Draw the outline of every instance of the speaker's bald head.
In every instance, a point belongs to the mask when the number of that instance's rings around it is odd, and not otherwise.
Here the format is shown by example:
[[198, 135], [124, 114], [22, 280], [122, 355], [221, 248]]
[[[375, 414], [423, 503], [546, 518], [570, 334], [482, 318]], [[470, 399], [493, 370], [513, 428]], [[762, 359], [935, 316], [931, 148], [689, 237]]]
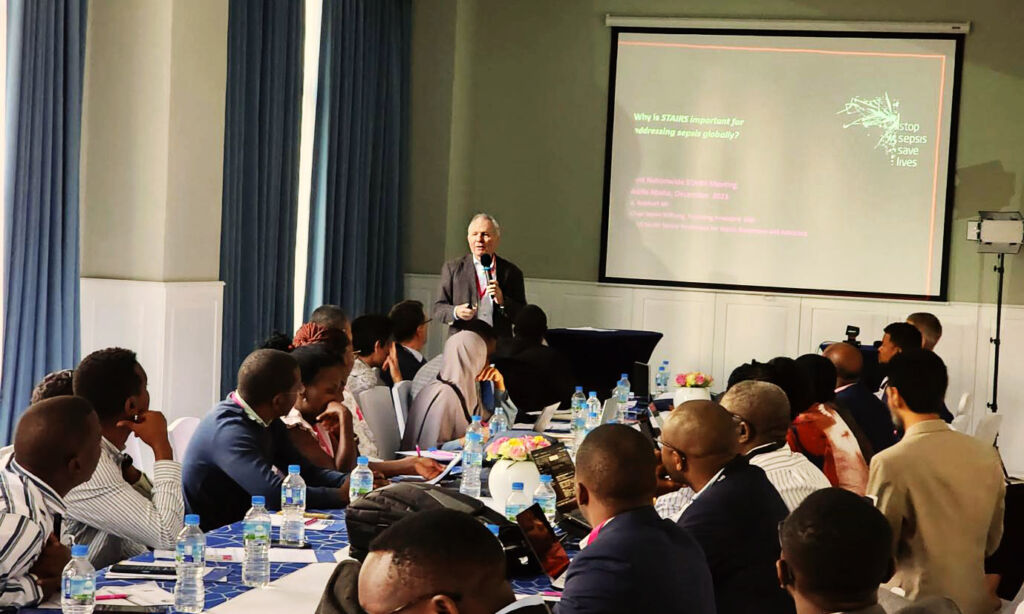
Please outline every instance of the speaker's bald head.
[[695, 400], [684, 403], [669, 414], [669, 418], [663, 428], [663, 439], [669, 441], [689, 458], [728, 456], [735, 456], [738, 446], [738, 422], [720, 405], [711, 401]]
[[46, 482], [62, 496], [72, 488], [90, 478], [98, 460], [100, 443], [100, 425], [96, 414], [88, 400], [73, 396], [60, 396], [44, 400], [28, 408], [19, 421], [14, 436], [14, 459], [22, 466]]
[[626, 507], [651, 502], [656, 490], [656, 460], [653, 447], [647, 438], [639, 432], [625, 425], [607, 424], [596, 428], [586, 436], [577, 454], [576, 479], [586, 487], [592, 495], [611, 507]]

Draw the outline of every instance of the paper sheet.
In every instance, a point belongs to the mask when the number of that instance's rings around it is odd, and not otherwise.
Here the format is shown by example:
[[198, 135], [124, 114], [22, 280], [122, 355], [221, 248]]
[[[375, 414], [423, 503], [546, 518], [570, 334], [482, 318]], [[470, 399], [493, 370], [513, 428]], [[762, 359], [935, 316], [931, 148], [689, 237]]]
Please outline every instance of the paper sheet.
[[[457, 454], [456, 452], [452, 452], [440, 450], [423, 450], [418, 454], [424, 457], [429, 458], [444, 463], [450, 462]], [[401, 451], [397, 452], [398, 455], [407, 456], [417, 456], [418, 452], [414, 450], [412, 451]]]
[[[305, 528], [308, 531], [320, 531], [325, 530], [333, 524], [334, 520], [307, 518]], [[273, 527], [281, 527], [285, 521], [283, 515], [275, 514], [271, 516], [271, 523]]]
[[[310, 563], [317, 562], [316, 552], [310, 548], [271, 548], [270, 550], [270, 562], [275, 563], [286, 563], [299, 562]], [[227, 548], [206, 548], [207, 560], [211, 562], [242, 563], [244, 556], [244, 547], [229, 547]]]
[[[160, 588], [156, 582], [151, 581], [132, 585], [116, 587], [102, 587], [95, 592], [97, 596], [117, 594], [125, 594], [129, 596], [122, 599], [113, 599], [103, 600], [99, 603], [127, 606], [133, 605], [140, 606], [158, 606], [173, 605], [173, 594]], [[56, 593], [48, 600], [36, 607], [40, 609], [61, 610], [60, 593]]]

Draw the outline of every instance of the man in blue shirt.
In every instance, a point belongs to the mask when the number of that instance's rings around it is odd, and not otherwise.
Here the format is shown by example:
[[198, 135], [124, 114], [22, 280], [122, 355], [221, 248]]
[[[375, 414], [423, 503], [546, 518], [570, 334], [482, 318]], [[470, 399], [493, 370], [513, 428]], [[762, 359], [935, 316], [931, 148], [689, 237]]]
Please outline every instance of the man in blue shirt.
[[270, 510], [280, 509], [280, 489], [289, 465], [299, 465], [307, 487], [307, 504], [309, 508], [332, 509], [345, 507], [348, 502], [347, 474], [318, 468], [309, 463], [290, 443], [286, 425], [279, 419], [290, 411], [302, 389], [298, 363], [287, 353], [275, 350], [257, 350], [248, 356], [238, 370], [238, 389], [231, 393], [202, 419], [191, 440], [185, 456], [182, 478], [186, 506], [189, 512], [201, 515], [201, 529], [208, 531], [243, 519], [254, 495], [264, 495]]

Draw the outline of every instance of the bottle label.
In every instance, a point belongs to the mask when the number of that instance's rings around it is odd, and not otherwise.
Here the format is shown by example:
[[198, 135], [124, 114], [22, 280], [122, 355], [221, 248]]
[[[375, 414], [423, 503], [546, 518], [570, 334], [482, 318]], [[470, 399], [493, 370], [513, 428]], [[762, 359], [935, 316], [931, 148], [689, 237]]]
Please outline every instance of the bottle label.
[[306, 493], [304, 488], [291, 488], [282, 488], [282, 504], [286, 506], [298, 506], [305, 507], [305, 498]]
[[62, 585], [62, 597], [64, 601], [72, 601], [82, 605], [89, 605], [93, 603], [95, 596], [95, 583], [93, 579], [89, 578], [64, 578]]
[[187, 546], [183, 543], [178, 543], [176, 547], [176, 559], [177, 563], [192, 564], [196, 564], [205, 565], [205, 546], [202, 544], [192, 544]]
[[464, 452], [463, 462], [465, 466], [482, 466], [482, 454], [479, 452]]
[[246, 543], [254, 542], [263, 543], [269, 543], [270, 539], [270, 531], [271, 527], [270, 523], [262, 522], [246, 522], [243, 527], [244, 539]]

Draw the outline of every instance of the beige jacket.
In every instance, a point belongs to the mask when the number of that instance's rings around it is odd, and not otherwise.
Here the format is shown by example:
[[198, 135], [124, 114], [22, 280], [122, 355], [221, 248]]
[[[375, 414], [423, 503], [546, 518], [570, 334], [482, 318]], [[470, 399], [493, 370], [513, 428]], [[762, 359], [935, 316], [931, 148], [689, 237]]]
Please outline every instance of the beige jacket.
[[896, 573], [887, 586], [903, 588], [910, 600], [931, 596], [945, 596], [954, 600], [964, 614], [989, 614], [984, 583], [984, 559], [998, 547], [1003, 529], [1005, 483], [999, 456], [995, 449], [969, 436], [953, 431], [942, 420], [929, 420], [910, 427], [900, 442], [875, 456], [871, 463], [867, 494], [877, 497], [877, 504], [894, 530]]

